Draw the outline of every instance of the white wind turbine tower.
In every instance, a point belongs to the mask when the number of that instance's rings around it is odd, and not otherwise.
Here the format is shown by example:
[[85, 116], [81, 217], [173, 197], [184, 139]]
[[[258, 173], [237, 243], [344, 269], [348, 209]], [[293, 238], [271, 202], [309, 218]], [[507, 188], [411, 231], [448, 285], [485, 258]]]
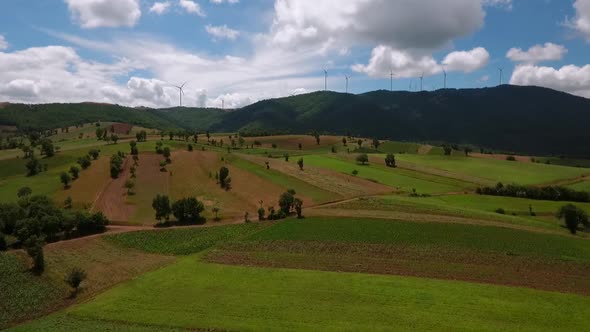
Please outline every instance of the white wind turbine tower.
[[323, 91], [327, 91], [327, 86], [328, 72], [325, 68], [324, 70], [325, 78], [325, 90]]
[[180, 103], [180, 107], [182, 107], [182, 97], [184, 94], [184, 89], [183, 91], [185, 84], [186, 86], [187, 82], [183, 83], [182, 85], [178, 86], [173, 86], [178, 89], [179, 89], [179, 95]]
[[499, 67], [498, 68], [500, 75], [500, 85], [504, 84], [503, 83], [503, 68]]
[[443, 65], [442, 68], [444, 76], [444, 89], [448, 88], [447, 87], [447, 73]]
[[348, 93], [349, 83], [349, 81], [351, 77], [347, 75], [345, 75], [346, 85], [346, 93]]
[[390, 91], [393, 91], [393, 78], [395, 75], [393, 71], [394, 70], [390, 70]]
[[420, 77], [420, 91], [423, 91], [423, 85], [424, 73], [424, 71]]

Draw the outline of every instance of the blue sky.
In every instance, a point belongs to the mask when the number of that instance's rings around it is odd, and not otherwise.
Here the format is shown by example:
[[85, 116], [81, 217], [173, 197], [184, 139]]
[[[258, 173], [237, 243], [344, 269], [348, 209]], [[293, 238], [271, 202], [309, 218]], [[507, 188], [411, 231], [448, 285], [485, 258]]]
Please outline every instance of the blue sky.
[[178, 90], [173, 86], [186, 82], [184, 104], [188, 106], [229, 107], [239, 107], [259, 100], [320, 90], [324, 85], [323, 68], [329, 71], [329, 90], [345, 92], [345, 75], [351, 76], [350, 92], [359, 93], [379, 89], [390, 89], [390, 71], [395, 73], [394, 90], [420, 90], [420, 76], [424, 76], [423, 90], [443, 88], [443, 71], [447, 71], [449, 88], [472, 88], [498, 85], [500, 79], [498, 68], [504, 68], [504, 83], [545, 86], [590, 98], [590, 69], [587, 49], [590, 38], [590, 0], [324, 0], [42, 0], [38, 1], [2, 0], [0, 10], [0, 101], [35, 103], [95, 101], [135, 106], [168, 107], [178, 104]]

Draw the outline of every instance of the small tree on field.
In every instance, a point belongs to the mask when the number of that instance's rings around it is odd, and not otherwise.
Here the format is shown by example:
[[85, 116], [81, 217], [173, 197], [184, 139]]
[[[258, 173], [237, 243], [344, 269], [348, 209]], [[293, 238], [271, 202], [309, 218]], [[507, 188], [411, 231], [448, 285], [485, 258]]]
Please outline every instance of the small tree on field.
[[194, 149], [192, 144], [188, 144], [187, 148], [189, 152], [192, 152]]
[[359, 139], [357, 142], [357, 144], [360, 150], [361, 146], [362, 148], [363, 140]]
[[69, 172], [71, 175], [73, 180], [75, 180], [79, 178], [80, 169], [79, 168], [75, 166], [71, 166], [69, 170]]
[[303, 218], [302, 214], [302, 210], [303, 202], [301, 199], [297, 198], [295, 198], [293, 203], [297, 216], [298, 219], [302, 219]]
[[229, 176], [229, 169], [224, 166], [220, 168], [219, 175], [219, 183], [221, 187], [227, 190], [231, 189], [231, 179]]
[[133, 140], [129, 142], [130, 146], [130, 154], [133, 155], [138, 155], [139, 153], [137, 146], [137, 142]]
[[127, 190], [127, 193], [129, 196], [134, 195], [133, 189], [135, 186], [135, 181], [134, 181], [131, 179], [127, 179], [124, 185]]
[[395, 156], [391, 153], [387, 155], [385, 159], [386, 166], [389, 167], [396, 168], [396, 163]]
[[112, 144], [117, 144], [117, 143], [119, 139], [118, 135], [114, 134], [112, 134], [110, 138], [110, 140], [114, 143]]
[[289, 162], [289, 157], [290, 157], [288, 153], [284, 154], [284, 156], [285, 162]]
[[66, 276], [64, 280], [72, 289], [72, 297], [74, 297], [78, 294], [80, 285], [87, 277], [86, 273], [83, 269], [79, 268], [73, 268]]
[[266, 212], [264, 208], [262, 207], [260, 207], [257, 212], [258, 214], [258, 220], [261, 221], [265, 220], [265, 212]]
[[169, 164], [165, 161], [161, 161], [159, 164], [160, 166], [160, 170], [161, 172], [165, 172], [167, 171], [166, 166]]
[[452, 153], [452, 147], [449, 145], [444, 145], [443, 148], [445, 157], [446, 156], [450, 156]]
[[352, 175], [356, 177], [359, 173], [358, 170], [354, 169], [352, 172]]
[[347, 140], [344, 136], [342, 139], [343, 146], [345, 146], [346, 148], [347, 144]]
[[25, 198], [29, 197], [32, 193], [32, 189], [29, 187], [23, 187], [18, 190], [17, 195], [18, 198]]
[[158, 195], [153, 199], [152, 206], [155, 211], [155, 218], [160, 222], [163, 220], [168, 221], [171, 213], [172, 213], [169, 197], [165, 195]]
[[303, 171], [304, 167], [304, 163], [303, 158], [300, 158], [297, 163], [301, 171]]
[[44, 243], [44, 239], [35, 235], [33, 235], [24, 241], [24, 247], [28, 255], [32, 258], [33, 264], [32, 268], [32, 272], [37, 275], [41, 275], [44, 272], [45, 266], [43, 249]]
[[25, 165], [25, 166], [27, 170], [27, 176], [33, 176], [38, 174], [43, 171], [43, 166], [39, 161], [38, 159], [33, 156], [31, 156]]
[[101, 151], [96, 149], [92, 149], [90, 150], [89, 150], [88, 154], [93, 160], [97, 160], [99, 156], [100, 152]]
[[89, 156], [87, 155], [79, 158], [78, 158], [77, 162], [80, 166], [82, 169], [86, 169], [91, 166], [91, 160]]
[[221, 210], [217, 207], [213, 207], [212, 210], [212, 211], [215, 215], [214, 219], [215, 221], [219, 221], [220, 220], [218, 216], [218, 214], [220, 211]]
[[165, 158], [167, 163], [171, 163], [171, 158], [170, 160], [171, 152], [171, 151], [169, 147], [164, 147], [162, 151], [163, 151], [162, 153], [164, 157]]
[[566, 226], [572, 234], [576, 234], [581, 223], [586, 227], [590, 227], [588, 216], [585, 211], [579, 208], [572, 204], [568, 204], [562, 207], [561, 207], [557, 214], [557, 218], [564, 220]]
[[295, 197], [293, 196], [297, 193], [293, 190], [291, 189], [281, 195], [279, 199], [279, 204], [281, 212], [288, 215], [291, 211], [295, 201]]
[[369, 160], [367, 154], [360, 154], [356, 157], [356, 161], [362, 165], [365, 165]]
[[60, 180], [64, 187], [64, 189], [66, 189], [70, 187], [70, 182], [71, 184], [72, 179], [69, 173], [65, 172], [62, 172], [60, 176]]
[[471, 152], [473, 152], [472, 148], [468, 147], [465, 147], [464, 150], [465, 156], [469, 156]]
[[380, 142], [377, 138], [374, 138], [372, 143], [375, 149], [378, 149], [381, 143]]
[[300, 142], [298, 145], [298, 149], [301, 150], [302, 150], [302, 145]]

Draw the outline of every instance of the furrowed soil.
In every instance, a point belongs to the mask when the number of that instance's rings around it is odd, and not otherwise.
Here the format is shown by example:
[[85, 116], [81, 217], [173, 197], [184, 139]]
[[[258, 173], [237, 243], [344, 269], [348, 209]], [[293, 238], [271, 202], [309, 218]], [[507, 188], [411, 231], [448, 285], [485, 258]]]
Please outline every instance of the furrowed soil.
[[[276, 159], [272, 160], [272, 169], [277, 170], [283, 173], [301, 180], [327, 191], [332, 192], [338, 195], [342, 198], [349, 198], [361, 196], [384, 194], [392, 192], [392, 188], [384, 185], [331, 170], [307, 166], [304, 166], [304, 171], [300, 170], [296, 162], [299, 158], [293, 158], [290, 163], [280, 159]], [[268, 159], [262, 157], [243, 155], [242, 158], [259, 165], [264, 165]]]
[[263, 148], [272, 148], [272, 144], [276, 144], [278, 149], [299, 150], [299, 144], [302, 144], [302, 150], [311, 150], [333, 145], [341, 144], [342, 137], [332, 136], [320, 136], [320, 144], [318, 145], [314, 137], [310, 135], [285, 135], [283, 136], [276, 136], [254, 137], [245, 138], [246, 144], [252, 145], [256, 141], [261, 143]]
[[226, 264], [262, 267], [302, 269], [409, 276], [454, 280], [522, 287], [551, 291], [590, 295], [590, 265], [576, 262], [561, 261], [527, 256], [520, 256], [509, 253], [489, 253], [440, 247], [397, 246], [361, 243], [333, 243], [309, 241], [302, 242], [292, 241], [273, 241], [268, 243], [262, 242], [231, 244], [209, 252], [206, 259], [211, 262]]
[[[155, 221], [153, 209], [151, 205], [154, 197], [158, 194], [169, 195], [170, 177], [169, 172], [160, 172], [160, 162], [165, 158], [155, 153], [141, 153], [139, 156], [138, 166], [136, 172], [136, 184], [134, 190], [135, 194], [127, 197], [120, 196], [121, 200], [120, 205], [128, 208], [130, 213], [126, 220], [132, 223], [141, 224], [153, 224]], [[125, 196], [127, 191], [122, 187], [123, 181], [120, 188]]]
[[[127, 203], [125, 198], [127, 194], [127, 192], [124, 185], [130, 174], [129, 170], [132, 163], [131, 158], [127, 157], [124, 162], [123, 170], [117, 179], [111, 179], [99, 195], [93, 208], [93, 210], [102, 212], [107, 218], [113, 222], [120, 222], [124, 223], [129, 221], [135, 210], [135, 207]], [[108, 167], [105, 167], [108, 171]]]
[[[109, 166], [109, 157], [103, 156], [97, 160], [93, 160], [91, 166], [85, 170], [81, 170], [79, 178], [73, 182], [70, 188], [66, 190], [61, 190], [56, 193], [54, 197], [57, 204], [61, 205], [67, 197], [72, 197], [75, 208], [83, 208], [92, 207], [93, 204], [98, 201], [99, 197], [109, 185], [111, 181]], [[108, 200], [108, 196], [104, 198]]]

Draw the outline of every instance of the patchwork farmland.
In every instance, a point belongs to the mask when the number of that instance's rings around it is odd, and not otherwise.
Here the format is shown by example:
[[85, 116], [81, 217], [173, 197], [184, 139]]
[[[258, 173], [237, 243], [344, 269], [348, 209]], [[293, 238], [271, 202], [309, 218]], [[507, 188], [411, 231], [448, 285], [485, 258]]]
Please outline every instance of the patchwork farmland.
[[[38, 194], [48, 198], [53, 209], [63, 209], [63, 215], [84, 213], [104, 215], [109, 221], [103, 232], [70, 236], [58, 232], [44, 247], [45, 271], [39, 276], [28, 271], [32, 263], [17, 232], [2, 235], [8, 250], [0, 253], [0, 315], [0, 327], [12, 331], [119, 330], [142, 331], [235, 330], [387, 330], [395, 326], [401, 330], [562, 331], [584, 330], [590, 309], [590, 241], [585, 224], [579, 223], [574, 233], [556, 213], [565, 206], [575, 206], [581, 213], [590, 214], [590, 202], [584, 199], [562, 200], [482, 194], [482, 187], [497, 191], [514, 185], [539, 190], [551, 186], [573, 197], [588, 197], [588, 168], [532, 162], [535, 156], [521, 156], [508, 161], [505, 154], [470, 154], [455, 149], [446, 155], [439, 146], [353, 137], [298, 135], [241, 138], [238, 134], [169, 135], [143, 128], [109, 142], [93, 137], [97, 124], [89, 124], [52, 136], [59, 151], [39, 159], [43, 169], [35, 175], [27, 175], [26, 159], [21, 150], [0, 150], [0, 194], [3, 216], [13, 205], [27, 206]], [[82, 269], [86, 277], [73, 294], [63, 279], [74, 268]], [[155, 197], [166, 197], [172, 206], [168, 214], [158, 215]], [[65, 185], [60, 175], [80, 165], [78, 177]], [[84, 168], [82, 164], [93, 149], [98, 153]], [[284, 215], [284, 199], [291, 200]], [[147, 136], [135, 139], [143, 130]]]

